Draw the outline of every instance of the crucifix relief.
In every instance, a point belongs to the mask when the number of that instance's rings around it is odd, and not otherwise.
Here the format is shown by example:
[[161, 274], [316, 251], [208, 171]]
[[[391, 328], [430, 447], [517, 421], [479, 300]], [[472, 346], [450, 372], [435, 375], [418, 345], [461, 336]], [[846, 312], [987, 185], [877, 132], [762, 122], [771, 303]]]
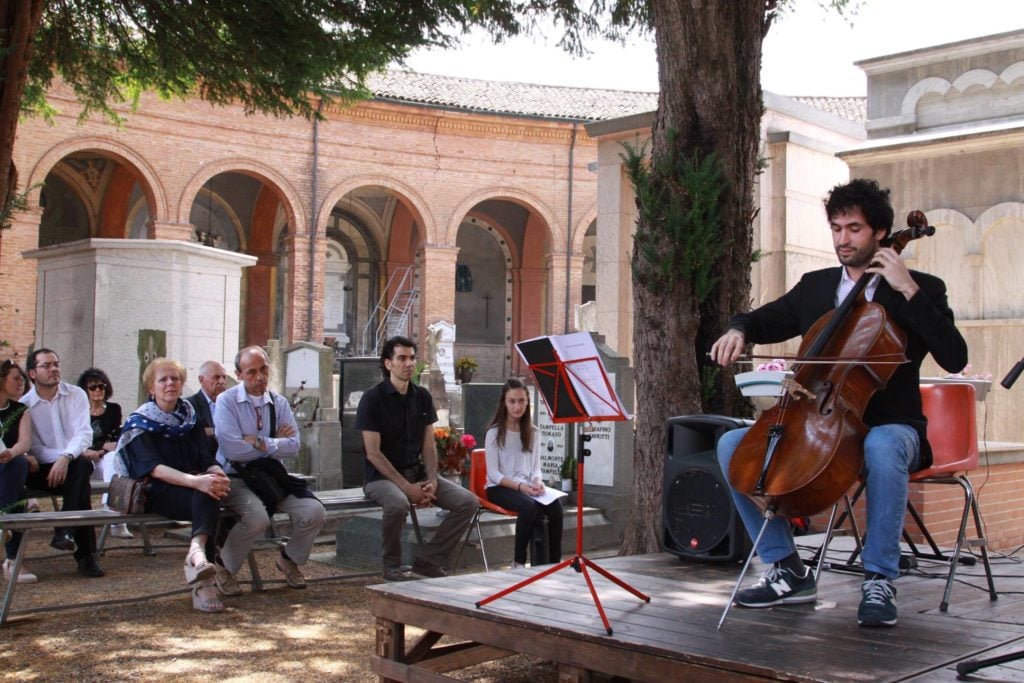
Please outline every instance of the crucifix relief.
[[485, 328], [489, 328], [489, 304], [492, 297], [489, 292], [486, 292], [483, 297], [485, 304]]

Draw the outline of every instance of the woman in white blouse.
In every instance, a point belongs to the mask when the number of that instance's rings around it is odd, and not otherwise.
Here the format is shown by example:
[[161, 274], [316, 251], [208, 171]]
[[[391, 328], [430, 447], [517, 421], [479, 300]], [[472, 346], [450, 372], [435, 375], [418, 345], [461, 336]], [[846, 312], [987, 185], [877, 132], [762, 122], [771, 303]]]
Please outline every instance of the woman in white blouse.
[[545, 492], [540, 465], [539, 440], [532, 423], [528, 390], [520, 379], [510, 378], [504, 384], [497, 410], [485, 437], [487, 476], [487, 497], [492, 503], [517, 513], [513, 568], [525, 566], [528, 546], [534, 530], [545, 516], [548, 520], [548, 563], [560, 562], [563, 522], [561, 498], [545, 505], [534, 498]]

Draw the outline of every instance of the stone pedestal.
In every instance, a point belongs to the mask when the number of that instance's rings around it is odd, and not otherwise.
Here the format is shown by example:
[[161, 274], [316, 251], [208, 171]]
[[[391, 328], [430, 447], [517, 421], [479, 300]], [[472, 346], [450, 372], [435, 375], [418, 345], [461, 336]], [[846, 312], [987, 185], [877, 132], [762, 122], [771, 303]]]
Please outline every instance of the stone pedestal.
[[[319, 561], [329, 561], [348, 568], [371, 570], [381, 568], [381, 510], [375, 510], [352, 515], [338, 521], [334, 559], [318, 557]], [[481, 516], [480, 523], [490, 569], [507, 567], [513, 559], [515, 518], [486, 512]], [[619, 543], [619, 538], [603, 511], [593, 508], [584, 508], [584, 550], [607, 549]], [[564, 559], [575, 551], [576, 510], [575, 506], [564, 510], [562, 551]], [[436, 507], [418, 511], [418, 520], [425, 540], [429, 541], [430, 537], [443, 520]], [[458, 569], [483, 568], [483, 559], [473, 532], [470, 545], [464, 548]], [[403, 562], [409, 564], [415, 559], [418, 547], [412, 524], [407, 520], [402, 536]]]
[[[110, 376], [115, 392], [112, 400], [121, 402], [126, 415], [137, 406], [136, 390], [146, 358], [140, 358], [140, 331], [165, 335], [166, 355], [181, 362], [193, 376], [200, 365], [208, 359], [233, 359], [239, 345], [240, 289], [242, 270], [256, 262], [253, 257], [177, 240], [88, 239], [29, 251], [23, 255], [38, 262], [35, 346], [52, 348], [61, 355], [63, 377], [72, 383], [88, 366], [100, 367]], [[188, 385], [198, 386], [192, 378]]]

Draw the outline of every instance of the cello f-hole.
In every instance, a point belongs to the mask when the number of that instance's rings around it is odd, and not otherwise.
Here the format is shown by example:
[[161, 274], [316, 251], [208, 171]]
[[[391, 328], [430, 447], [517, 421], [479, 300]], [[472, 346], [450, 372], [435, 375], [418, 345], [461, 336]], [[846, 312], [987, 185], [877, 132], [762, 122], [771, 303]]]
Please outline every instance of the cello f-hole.
[[827, 381], [821, 384], [823, 391], [821, 394], [821, 400], [819, 404], [819, 414], [825, 416], [831, 415], [833, 411], [831, 404], [832, 398], [834, 391], [834, 385], [831, 381]]

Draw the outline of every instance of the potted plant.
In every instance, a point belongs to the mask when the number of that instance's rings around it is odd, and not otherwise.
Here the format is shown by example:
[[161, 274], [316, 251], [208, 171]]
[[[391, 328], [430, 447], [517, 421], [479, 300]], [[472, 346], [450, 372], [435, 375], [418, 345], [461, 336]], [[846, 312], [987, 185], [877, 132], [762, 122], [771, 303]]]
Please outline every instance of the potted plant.
[[477, 444], [474, 436], [469, 434], [461, 434], [449, 427], [439, 427], [434, 429], [435, 444], [438, 458], [438, 471], [440, 475], [456, 483], [461, 483], [462, 477], [466, 475], [468, 470], [467, 466], [470, 451], [475, 448]]
[[455, 364], [455, 370], [456, 376], [460, 379], [462, 383], [467, 383], [472, 381], [473, 374], [480, 367], [473, 357], [467, 356], [463, 356], [458, 358]]
[[561, 466], [560, 476], [561, 478], [561, 487], [562, 491], [569, 492], [573, 491], [577, 465], [575, 457], [571, 454], [566, 454]]

